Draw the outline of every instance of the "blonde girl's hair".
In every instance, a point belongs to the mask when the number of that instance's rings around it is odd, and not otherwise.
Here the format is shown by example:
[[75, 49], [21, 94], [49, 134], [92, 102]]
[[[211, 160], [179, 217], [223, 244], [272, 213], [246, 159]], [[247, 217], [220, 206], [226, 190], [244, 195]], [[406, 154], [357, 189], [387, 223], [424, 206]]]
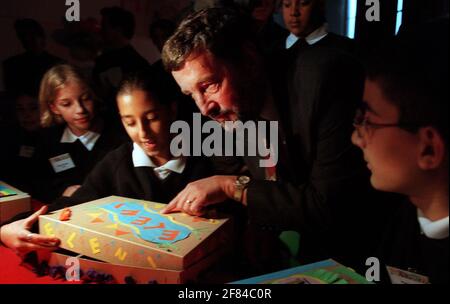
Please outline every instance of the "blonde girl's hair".
[[88, 80], [84, 77], [82, 73], [74, 67], [66, 64], [62, 64], [53, 67], [46, 72], [41, 81], [39, 95], [39, 101], [41, 117], [40, 118], [41, 126], [45, 128], [64, 123], [64, 121], [60, 115], [57, 115], [52, 112], [50, 107], [55, 101], [58, 90], [64, 88], [70, 82], [74, 82], [87, 87], [94, 100], [95, 100], [94, 94], [90, 88]]

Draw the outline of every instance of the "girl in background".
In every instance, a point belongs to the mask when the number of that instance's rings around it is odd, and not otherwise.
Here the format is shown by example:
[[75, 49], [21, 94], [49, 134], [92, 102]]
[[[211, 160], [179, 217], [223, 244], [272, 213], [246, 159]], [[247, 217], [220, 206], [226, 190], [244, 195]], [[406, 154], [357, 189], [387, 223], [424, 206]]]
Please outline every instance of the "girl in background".
[[82, 186], [70, 197], [59, 198], [50, 208], [46, 206], [32, 215], [22, 215], [17, 218], [29, 217], [0, 227], [0, 241], [6, 246], [22, 254], [38, 249], [55, 250], [60, 242], [58, 239], [30, 232], [36, 230], [36, 225], [39, 215], [45, 214], [49, 210], [58, 210], [63, 208], [113, 195], [137, 199], [167, 203], [191, 182], [212, 175], [211, 167], [204, 158], [196, 157], [175, 157], [171, 154], [170, 147], [172, 136], [170, 132], [171, 123], [175, 121], [177, 116], [176, 98], [174, 94], [176, 90], [171, 89], [161, 78], [150, 78], [144, 75], [138, 75], [125, 80], [120, 87], [117, 98], [117, 102], [122, 123], [132, 142], [123, 144], [107, 155], [99, 162], [88, 176]]
[[41, 83], [39, 98], [41, 117], [41, 125], [44, 129], [40, 143], [36, 150], [37, 169], [34, 176], [35, 181], [34, 186], [33, 196], [45, 203], [49, 203], [61, 196], [71, 196], [96, 164], [109, 152], [121, 144], [124, 140], [123, 136], [116, 134], [105, 124], [96, 111], [98, 102], [87, 80], [77, 69], [69, 65], [59, 65], [50, 69], [44, 76]]

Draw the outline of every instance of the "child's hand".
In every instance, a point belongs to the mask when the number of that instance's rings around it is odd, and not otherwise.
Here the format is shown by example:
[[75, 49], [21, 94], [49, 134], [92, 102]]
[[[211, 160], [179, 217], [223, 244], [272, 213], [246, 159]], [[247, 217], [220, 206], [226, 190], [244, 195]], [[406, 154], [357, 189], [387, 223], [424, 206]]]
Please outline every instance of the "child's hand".
[[45, 206], [38, 211], [26, 219], [20, 220], [7, 225], [2, 226], [0, 229], [0, 241], [6, 246], [15, 251], [18, 255], [23, 256], [29, 252], [37, 250], [48, 250], [52, 251], [57, 249], [60, 243], [60, 240], [54, 237], [43, 236], [29, 231], [33, 225], [38, 219], [39, 216], [46, 213], [49, 207]]
[[65, 197], [70, 197], [82, 186], [80, 185], [73, 185], [68, 187], [67, 187], [65, 191], [63, 192], [62, 196]]

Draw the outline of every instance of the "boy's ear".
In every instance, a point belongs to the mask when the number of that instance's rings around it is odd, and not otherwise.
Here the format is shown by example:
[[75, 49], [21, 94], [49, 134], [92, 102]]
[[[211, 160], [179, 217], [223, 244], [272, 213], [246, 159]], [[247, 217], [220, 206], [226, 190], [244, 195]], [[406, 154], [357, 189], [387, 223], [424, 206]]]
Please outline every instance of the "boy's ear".
[[431, 170], [436, 169], [442, 166], [445, 162], [446, 148], [445, 143], [442, 137], [437, 130], [433, 127], [425, 127], [420, 129], [418, 133], [420, 146], [418, 162], [419, 167], [423, 170]]
[[60, 115], [60, 111], [57, 108], [54, 103], [51, 103], [49, 106], [50, 111], [54, 114], [56, 115]]

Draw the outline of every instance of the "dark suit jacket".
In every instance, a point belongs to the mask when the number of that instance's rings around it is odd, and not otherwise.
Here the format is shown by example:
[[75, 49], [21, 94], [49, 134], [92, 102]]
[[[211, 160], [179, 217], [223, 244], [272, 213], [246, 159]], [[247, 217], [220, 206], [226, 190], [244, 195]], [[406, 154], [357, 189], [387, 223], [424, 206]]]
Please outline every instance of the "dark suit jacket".
[[314, 46], [326, 47], [328, 48], [340, 50], [346, 52], [351, 53], [353, 54], [356, 50], [356, 46], [354, 40], [348, 38], [343, 36], [338, 35], [334, 33], [328, 33], [328, 35], [316, 43]]
[[[301, 237], [299, 254], [301, 262], [310, 262], [332, 257], [348, 264], [356, 259], [354, 256], [360, 248], [354, 246], [354, 234], [359, 230], [357, 220], [363, 218], [361, 208], [367, 208], [366, 199], [369, 183], [361, 152], [351, 144], [352, 122], [356, 107], [361, 99], [364, 80], [363, 71], [359, 64], [348, 55], [336, 49], [314, 46], [298, 52], [292, 61], [286, 83], [286, 98], [278, 101], [277, 105], [286, 136], [289, 159], [281, 159], [278, 167], [283, 173], [279, 182], [272, 182], [254, 178], [248, 190], [248, 206], [250, 222], [270, 231], [295, 230], [300, 232]], [[252, 159], [246, 158], [247, 164], [254, 176], [262, 176]]]
[[417, 216], [417, 208], [406, 199], [403, 199], [400, 204], [396, 204], [396, 210], [390, 214], [388, 222], [385, 227], [382, 241], [377, 252], [374, 256], [378, 257], [382, 265], [382, 282], [390, 282], [385, 266], [387, 265], [404, 270], [412, 270], [422, 275], [428, 276], [432, 284], [448, 284], [449, 280], [449, 238], [438, 240], [429, 238], [422, 234], [420, 228]]

